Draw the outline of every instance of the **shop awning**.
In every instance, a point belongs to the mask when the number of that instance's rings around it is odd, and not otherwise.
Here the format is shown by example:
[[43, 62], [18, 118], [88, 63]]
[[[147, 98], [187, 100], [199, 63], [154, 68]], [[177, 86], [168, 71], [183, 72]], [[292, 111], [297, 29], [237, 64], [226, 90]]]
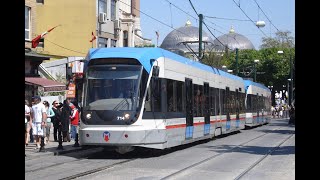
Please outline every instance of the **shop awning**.
[[65, 84], [55, 81], [39, 77], [25, 77], [25, 84], [34, 85], [40, 86], [44, 88], [44, 92], [60, 91], [64, 91], [68, 89], [67, 88]]

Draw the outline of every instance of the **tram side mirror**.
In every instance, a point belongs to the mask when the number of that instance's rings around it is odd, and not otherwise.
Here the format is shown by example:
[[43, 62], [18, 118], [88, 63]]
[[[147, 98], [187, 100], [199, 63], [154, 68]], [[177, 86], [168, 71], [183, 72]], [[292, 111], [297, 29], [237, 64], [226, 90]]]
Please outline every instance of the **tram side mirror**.
[[159, 66], [153, 66], [153, 70], [152, 74], [154, 77], [158, 77], [159, 76], [159, 72], [160, 68]]
[[150, 61], [151, 67], [156, 61], [156, 65], [153, 66], [153, 70], [152, 73], [153, 77], [158, 77], [159, 75], [160, 66], [159, 68], [158, 63], [155, 59], [150, 59]]

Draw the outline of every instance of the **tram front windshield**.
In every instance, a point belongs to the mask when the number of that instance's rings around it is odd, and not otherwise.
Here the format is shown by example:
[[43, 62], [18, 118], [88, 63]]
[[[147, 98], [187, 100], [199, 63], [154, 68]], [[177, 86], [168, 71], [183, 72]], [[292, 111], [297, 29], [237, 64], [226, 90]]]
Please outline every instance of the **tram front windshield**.
[[138, 99], [139, 95], [138, 94], [139, 81], [141, 74], [142, 70], [142, 66], [134, 65], [102, 65], [97, 66], [88, 66], [87, 76], [86, 91], [84, 105], [85, 109], [90, 110], [100, 110], [123, 111], [134, 111], [136, 107], [138, 107], [139, 100]]

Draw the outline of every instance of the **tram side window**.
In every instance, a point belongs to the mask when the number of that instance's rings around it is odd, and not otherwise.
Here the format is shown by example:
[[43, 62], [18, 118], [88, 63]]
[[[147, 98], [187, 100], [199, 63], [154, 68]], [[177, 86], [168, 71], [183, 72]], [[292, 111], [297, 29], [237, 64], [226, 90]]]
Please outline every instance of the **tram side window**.
[[186, 99], [182, 97], [185, 97], [184, 86], [184, 82], [178, 81], [176, 81], [176, 85], [177, 89], [176, 87], [177, 93], [176, 92], [177, 100], [177, 111], [180, 112], [185, 112], [185, 104], [184, 99]]
[[151, 104], [151, 108], [152, 108], [154, 112], [161, 112], [161, 79], [159, 78], [152, 78], [151, 87], [151, 95], [152, 99]]
[[204, 109], [201, 109], [203, 102], [204, 104], [203, 97], [204, 99], [203, 94], [203, 87], [199, 85], [194, 84], [193, 87], [194, 85], [194, 117], [198, 117], [202, 116], [202, 110]]
[[173, 80], [167, 79], [167, 98], [168, 108], [168, 112], [175, 112], [177, 111], [177, 107], [176, 100], [177, 99], [176, 95], [175, 86], [175, 82]]
[[236, 101], [235, 97], [236, 99], [235, 92], [234, 91], [230, 91], [230, 101], [231, 99], [230, 104], [230, 112], [231, 114], [235, 114], [236, 110]]
[[145, 101], [145, 106], [144, 104], [145, 108], [144, 110], [147, 112], [150, 112], [151, 110], [151, 90], [150, 85], [147, 90], [147, 93]]
[[200, 94], [200, 109], [199, 114], [200, 112], [199, 116], [204, 116], [204, 112], [206, 99], [204, 95], [204, 86], [202, 85], [200, 86], [199, 87], [201, 93]]
[[249, 94], [247, 96], [247, 112], [252, 112], [252, 96], [253, 95]]
[[220, 89], [220, 94], [221, 108], [221, 115], [226, 115], [225, 106], [226, 101], [225, 98], [225, 90], [224, 89]]
[[215, 101], [215, 89], [211, 87], [209, 89], [210, 94], [209, 92], [210, 96], [210, 115], [213, 116], [215, 115], [215, 108], [216, 110], [215, 106], [216, 102]]
[[220, 103], [221, 103], [220, 100], [219, 95], [220, 97], [220, 90], [218, 88], [214, 88], [216, 103], [215, 108], [216, 106], [216, 115], [220, 115], [221, 110]]
[[245, 113], [245, 93], [240, 93], [240, 113]]

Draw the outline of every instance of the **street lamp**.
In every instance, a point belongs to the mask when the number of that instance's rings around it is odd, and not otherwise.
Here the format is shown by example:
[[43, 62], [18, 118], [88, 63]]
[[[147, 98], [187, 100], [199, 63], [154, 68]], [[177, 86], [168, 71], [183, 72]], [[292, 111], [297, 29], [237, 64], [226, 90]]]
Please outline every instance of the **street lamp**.
[[273, 86], [268, 86], [269, 90], [270, 88], [271, 94], [271, 102], [273, 106], [275, 104], [273, 103], [274, 101], [273, 102], [274, 97], [273, 99], [273, 94], [272, 89], [273, 91]]
[[223, 65], [222, 67], [223, 71], [226, 71], [227, 67], [228, 66]]
[[[288, 89], [292, 90], [290, 91], [289, 100], [289, 104], [290, 106], [293, 100], [293, 71], [292, 67], [293, 68], [291, 55], [289, 52], [289, 56], [290, 70], [290, 79], [287, 80], [291, 82], [290, 85], [290, 89], [288, 86]], [[280, 50], [279, 49], [278, 54], [284, 54], [284, 52]]]
[[254, 82], [256, 82], [256, 64], [260, 62], [259, 61], [257, 58], [255, 61], [254, 59]]

